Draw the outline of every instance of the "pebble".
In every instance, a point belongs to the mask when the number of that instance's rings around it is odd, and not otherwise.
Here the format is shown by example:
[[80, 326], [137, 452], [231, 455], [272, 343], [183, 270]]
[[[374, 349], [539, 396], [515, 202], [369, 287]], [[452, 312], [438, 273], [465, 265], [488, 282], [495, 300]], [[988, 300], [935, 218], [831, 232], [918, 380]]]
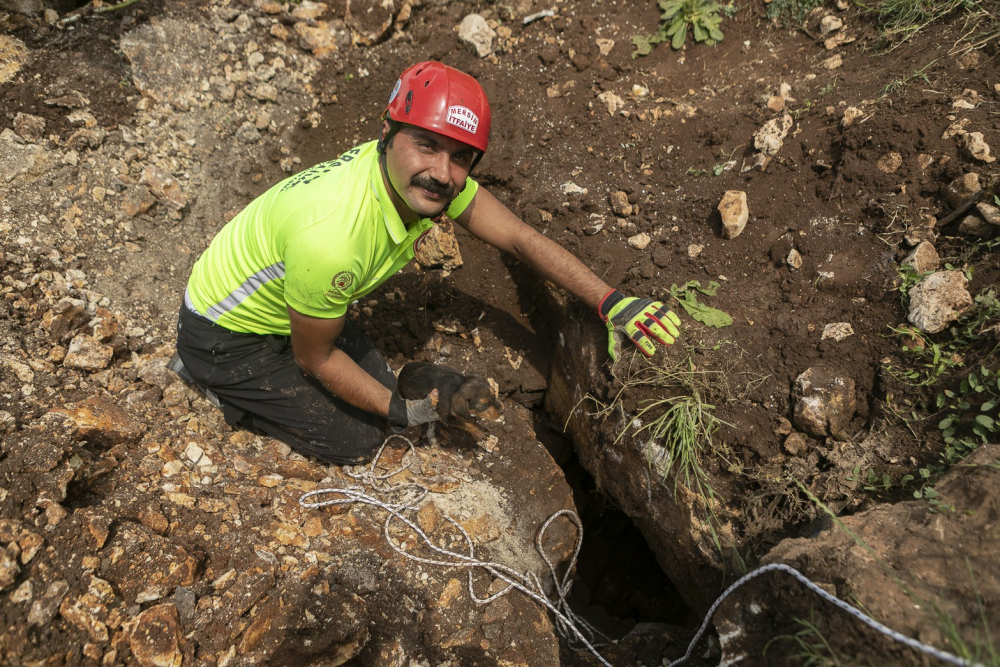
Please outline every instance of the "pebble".
[[605, 105], [609, 114], [613, 116], [615, 115], [624, 108], [625, 104], [624, 100], [612, 91], [606, 91], [601, 93], [596, 97]]
[[798, 249], [792, 248], [789, 252], [785, 261], [787, 265], [793, 269], [800, 269], [803, 263], [803, 259]]
[[841, 67], [843, 63], [843, 57], [839, 54], [835, 54], [835, 55], [823, 61], [821, 64], [822, 67], [828, 70], [832, 70], [837, 69]]
[[633, 206], [629, 203], [627, 194], [622, 191], [617, 191], [609, 194], [609, 200], [613, 211], [617, 216], [626, 217], [632, 214], [633, 210]]
[[801, 456], [808, 452], [808, 447], [806, 439], [802, 434], [796, 432], [791, 432], [786, 438], [783, 444], [783, 447], [787, 453], [793, 456]]
[[796, 378], [793, 391], [795, 402], [793, 421], [796, 428], [818, 438], [830, 436], [841, 439], [856, 410], [855, 383], [853, 379], [837, 375], [824, 367], [814, 367], [808, 369]]
[[856, 107], [850, 106], [845, 109], [841, 122], [842, 127], [846, 128], [850, 127], [860, 118], [865, 114], [862, 111]]
[[948, 204], [954, 209], [981, 190], [979, 175], [973, 171], [956, 178], [949, 183], [945, 190], [945, 198]]
[[768, 156], [772, 156], [778, 152], [782, 146], [784, 139], [787, 135], [793, 124], [793, 119], [788, 113], [768, 121], [754, 134], [754, 147], [763, 154]]
[[825, 325], [824, 329], [821, 336], [821, 340], [832, 339], [839, 342], [854, 334], [851, 324], [846, 322], [832, 323]]
[[979, 202], [977, 205], [977, 209], [979, 213], [984, 219], [988, 223], [996, 226], [1000, 226], [1000, 208], [991, 204], [984, 202]]
[[102, 370], [107, 367], [113, 356], [113, 350], [110, 346], [104, 345], [90, 335], [84, 334], [78, 334], [71, 340], [66, 357], [63, 361], [63, 365], [68, 368], [72, 368], [81, 370], [96, 371]]
[[746, 192], [740, 191], [727, 191], [717, 208], [721, 215], [723, 227], [722, 236], [727, 239], [734, 239], [742, 233], [746, 226], [749, 215]]
[[589, 192], [587, 188], [584, 188], [570, 181], [560, 185], [561, 192], [566, 195], [585, 195]]
[[843, 20], [836, 16], [832, 15], [827, 15], [820, 22], [820, 35], [826, 35], [836, 31], [843, 27]]
[[921, 274], [937, 270], [940, 266], [940, 257], [933, 244], [927, 241], [923, 241], [916, 246], [902, 261], [902, 265], [906, 266], [910, 266], [917, 272]]
[[479, 58], [485, 58], [493, 53], [493, 45], [497, 34], [488, 24], [486, 20], [482, 15], [473, 13], [464, 17], [458, 27], [458, 39], [463, 43]]
[[894, 173], [901, 167], [903, 160], [902, 156], [897, 152], [889, 152], [882, 156], [877, 163], [878, 168], [885, 173]]
[[628, 243], [630, 246], [639, 250], [643, 250], [650, 245], [651, 239], [649, 235], [643, 232], [633, 236], [628, 239]]
[[958, 270], [936, 272], [926, 277], [910, 290], [910, 302], [908, 321], [926, 333], [937, 333], [944, 330], [952, 322], [958, 319], [974, 302], [967, 289], [968, 281], [963, 272]]
[[981, 132], [966, 133], [960, 137], [959, 144], [970, 157], [985, 163], [992, 163], [997, 159], [992, 156], [990, 147]]
[[702, 253], [704, 249], [704, 245], [698, 244], [690, 244], [687, 249], [687, 253], [689, 258], [694, 259], [698, 257]]

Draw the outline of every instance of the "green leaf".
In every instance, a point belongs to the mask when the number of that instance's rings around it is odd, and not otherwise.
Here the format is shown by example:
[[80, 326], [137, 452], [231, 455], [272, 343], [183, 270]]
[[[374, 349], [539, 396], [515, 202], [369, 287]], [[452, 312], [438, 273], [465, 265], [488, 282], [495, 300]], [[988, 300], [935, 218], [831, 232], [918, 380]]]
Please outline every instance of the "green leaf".
[[939, 422], [938, 427], [940, 430], [944, 430], [950, 427], [954, 423], [955, 419], [955, 415], [950, 415], [945, 418]]
[[697, 42], [701, 42], [705, 41], [708, 37], [708, 32], [697, 22], [692, 25], [694, 40]]
[[995, 429], [996, 425], [995, 421], [990, 417], [986, 415], [978, 415], [975, 417], [975, 421], [991, 431]]
[[969, 386], [974, 389], [980, 385], [978, 378], [975, 373], [971, 373], [968, 377]]
[[998, 403], [998, 399], [992, 399], [983, 403], [981, 407], [981, 412], [988, 412], [992, 410], [996, 407]]
[[671, 43], [672, 48], [676, 50], [681, 48], [683, 46], [686, 36], [686, 25], [684, 25], [682, 30], [678, 30], [673, 36]]
[[938, 394], [936, 400], [936, 406], [938, 410], [944, 407], [946, 400], [944, 394]]

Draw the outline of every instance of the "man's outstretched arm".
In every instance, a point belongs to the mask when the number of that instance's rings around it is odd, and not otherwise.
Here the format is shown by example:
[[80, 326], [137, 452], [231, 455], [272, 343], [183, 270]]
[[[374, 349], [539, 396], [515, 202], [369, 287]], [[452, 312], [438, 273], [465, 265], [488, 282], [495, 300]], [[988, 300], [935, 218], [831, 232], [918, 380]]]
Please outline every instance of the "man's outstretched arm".
[[473, 201], [456, 221], [474, 235], [489, 244], [512, 255], [532, 268], [543, 277], [570, 292], [590, 307], [596, 310], [601, 300], [612, 288], [596, 275], [569, 251], [527, 225], [483, 187], [480, 186]]
[[679, 334], [680, 319], [662, 303], [648, 299], [625, 296], [599, 278], [576, 257], [556, 243], [528, 226], [484, 188], [480, 187], [470, 205], [455, 221], [480, 239], [510, 254], [530, 266], [540, 275], [572, 293], [583, 302], [596, 310], [609, 332], [608, 352], [613, 360], [617, 360], [622, 342], [627, 338], [647, 356], [653, 355], [656, 349], [653, 341], [667, 345], [672, 344]]

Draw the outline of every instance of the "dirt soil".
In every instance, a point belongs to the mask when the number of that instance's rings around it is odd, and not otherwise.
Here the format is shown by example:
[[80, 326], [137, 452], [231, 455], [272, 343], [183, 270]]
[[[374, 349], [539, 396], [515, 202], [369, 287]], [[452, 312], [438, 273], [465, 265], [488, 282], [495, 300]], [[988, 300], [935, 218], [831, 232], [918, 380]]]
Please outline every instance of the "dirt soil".
[[[972, 296], [997, 282], [1000, 266], [988, 242], [997, 228], [956, 221], [927, 229], [926, 216], [948, 215], [947, 184], [972, 171], [986, 188], [996, 181], [997, 164], [977, 159], [944, 132], [958, 120], [1000, 151], [1000, 75], [996, 39], [969, 51], [960, 16], [938, 24], [893, 51], [880, 50], [869, 16], [828, 6], [799, 29], [770, 22], [760, 1], [738, 7], [718, 47], [661, 48], [632, 60], [630, 38], [656, 27], [656, 3], [601, 0], [556, 5], [556, 15], [523, 25], [521, 18], [549, 7], [539, 2], [331, 2], [313, 18], [258, 0], [143, 1], [126, 9], [60, 24], [0, 11], [0, 31], [26, 46], [15, 76], [0, 87], [0, 168], [3, 287], [3, 531], [13, 578], [2, 587], [4, 632], [0, 646], [11, 663], [142, 660], [141, 617], [164, 626], [173, 654], [208, 665], [241, 660], [357, 660], [356, 664], [501, 664], [551, 664], [558, 650], [550, 622], [526, 599], [512, 594], [502, 609], [441, 601], [454, 593], [450, 575], [414, 582], [399, 559], [372, 538], [359, 550], [341, 536], [303, 547], [301, 531], [379, 532], [380, 517], [291, 511], [289, 497], [340, 473], [297, 458], [272, 441], [230, 431], [214, 409], [162, 371], [189, 268], [226, 220], [276, 181], [376, 136], [386, 100], [399, 71], [417, 60], [439, 59], [480, 78], [495, 114], [491, 146], [475, 177], [527, 222], [577, 255], [612, 286], [672, 303], [683, 320], [681, 341], [648, 362], [631, 352], [612, 366], [599, 320], [512, 260], [457, 230], [464, 265], [451, 271], [412, 265], [350, 312], [396, 367], [417, 358], [489, 375], [509, 409], [496, 453], [460, 437], [442, 447], [447, 473], [473, 466], [464, 488], [486, 483], [505, 499], [483, 529], [493, 552], [537, 568], [532, 553], [513, 553], [547, 514], [575, 503], [559, 468], [577, 456], [607, 501], [635, 520], [670, 581], [604, 615], [619, 636], [648, 620], [606, 653], [615, 664], [656, 664], [684, 653], [684, 637], [740, 566], [753, 567], [784, 539], [815, 536], [826, 524], [795, 481], [845, 517], [913, 496], [903, 478], [937, 462], [943, 449], [937, 419], [921, 419], [937, 391], [905, 385], [890, 371], [914, 363], [890, 329], [906, 322], [899, 267], [918, 240], [932, 241], [943, 261], [971, 272]], [[701, 460], [717, 500], [710, 518], [699, 495], [657, 476], [649, 436], [623, 434], [649, 400], [690, 393], [696, 387], [723, 423]], [[807, 434], [794, 422], [796, 377], [815, 366], [852, 381], [855, 404], [835, 434]], [[716, 330], [693, 320], [671, 297], [670, 286], [718, 281], [718, 294], [698, 299], [732, 315], [733, 325]], [[185, 566], [151, 593], [129, 583], [132, 543]], [[111, 420], [135, 430], [102, 440], [81, 431], [80, 404], [97, 399], [127, 411]], [[455, 28], [475, 11], [498, 31], [493, 55], [480, 59], [458, 40]], [[746, 192], [750, 220], [737, 238], [725, 238], [717, 205], [729, 189]], [[788, 118], [783, 144], [760, 169], [753, 136], [768, 121]], [[828, 50], [815, 35], [822, 14], [840, 16], [852, 41]], [[686, 385], [636, 386], [650, 366], [688, 370]], [[80, 332], [95, 340], [101, 363], [66, 366]], [[207, 485], [186, 455], [191, 438], [218, 466]], [[821, 337], [827, 324], [849, 323], [853, 334], [841, 340]], [[281, 611], [289, 605], [312, 606], [308, 623]], [[563, 664], [594, 664], [563, 644]], [[555, 549], [567, 556], [572, 532], [564, 525]], [[773, 632], [795, 633], [795, 619], [787, 613]], [[38, 452], [27, 452], [49, 432], [64, 434]], [[577, 454], [553, 433], [568, 424]], [[866, 483], [869, 473], [892, 482], [877, 489]], [[365, 623], [388, 616], [386, 628], [369, 631]], [[170, 464], [188, 481], [161, 478]], [[333, 36], [320, 48], [309, 28]], [[393, 563], [384, 586], [379, 558]], [[402, 630], [419, 608], [418, 630]], [[38, 538], [49, 545], [24, 559]], [[494, 522], [513, 539], [493, 537]]]

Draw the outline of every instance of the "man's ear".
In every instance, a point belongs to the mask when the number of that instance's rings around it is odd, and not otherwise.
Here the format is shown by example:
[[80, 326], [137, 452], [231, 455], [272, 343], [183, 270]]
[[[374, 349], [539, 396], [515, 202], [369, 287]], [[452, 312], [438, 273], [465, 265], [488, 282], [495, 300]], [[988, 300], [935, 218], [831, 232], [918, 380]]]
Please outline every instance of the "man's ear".
[[383, 123], [380, 134], [380, 141], [384, 141], [390, 129], [390, 125], [388, 120], [383, 120]]

